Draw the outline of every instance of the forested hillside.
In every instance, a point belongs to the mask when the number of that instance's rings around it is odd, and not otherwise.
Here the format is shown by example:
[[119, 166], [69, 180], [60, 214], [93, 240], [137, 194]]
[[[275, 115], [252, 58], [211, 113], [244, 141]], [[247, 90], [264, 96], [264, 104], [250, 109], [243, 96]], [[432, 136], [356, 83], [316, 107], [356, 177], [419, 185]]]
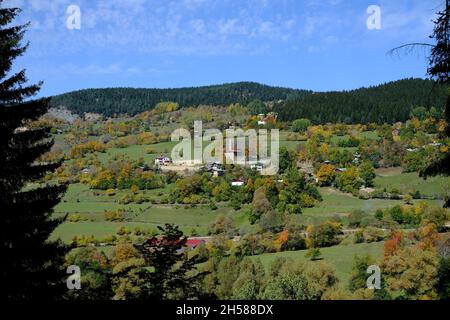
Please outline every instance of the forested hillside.
[[172, 101], [177, 103], [182, 107], [205, 105], [226, 105], [238, 102], [245, 105], [251, 101], [257, 99], [264, 101], [270, 101], [283, 100], [304, 95], [310, 92], [303, 90], [296, 90], [287, 88], [273, 87], [256, 83], [248, 82], [241, 82], [212, 86], [170, 89], [143, 89], [123, 88], [89, 89], [71, 92], [53, 97], [51, 103], [53, 107], [59, 107], [63, 106], [76, 113], [81, 114], [85, 112], [95, 112], [110, 116], [116, 114], [124, 114], [133, 115], [152, 108], [159, 102], [164, 101]]
[[245, 105], [256, 99], [263, 101], [283, 101], [275, 104], [274, 111], [278, 112], [281, 120], [288, 121], [300, 118], [309, 118], [315, 123], [335, 122], [360, 123], [376, 122], [381, 123], [390, 123], [407, 120], [412, 109], [419, 106], [429, 107], [435, 107], [440, 111], [445, 104], [446, 92], [442, 87], [436, 87], [430, 80], [416, 79], [405, 79], [372, 87], [340, 92], [320, 92], [314, 93], [310, 91], [268, 86], [256, 83], [246, 82], [200, 87], [169, 89], [143, 89], [123, 88], [89, 89], [71, 92], [53, 97], [51, 103], [54, 108], [63, 106], [76, 113], [92, 112], [101, 113], [106, 116], [117, 114], [124, 114], [133, 115], [152, 108], [160, 101], [171, 101], [176, 102], [182, 107], [205, 105], [226, 105], [238, 102]]
[[373, 87], [341, 92], [329, 92], [315, 93], [288, 100], [275, 106], [281, 120], [292, 120], [302, 118], [310, 119], [316, 123], [337, 122], [354, 123], [385, 122], [390, 123], [407, 120], [412, 109], [416, 107], [434, 107], [440, 110], [444, 109], [446, 98], [446, 90], [442, 87], [436, 87], [434, 83], [428, 80], [418, 79], [405, 79]]

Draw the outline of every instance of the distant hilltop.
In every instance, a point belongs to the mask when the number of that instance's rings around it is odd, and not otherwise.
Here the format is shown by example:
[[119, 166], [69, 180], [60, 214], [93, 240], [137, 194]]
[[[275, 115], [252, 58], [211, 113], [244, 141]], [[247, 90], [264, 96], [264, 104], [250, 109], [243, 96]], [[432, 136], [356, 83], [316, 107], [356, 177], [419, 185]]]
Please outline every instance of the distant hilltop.
[[199, 87], [159, 89], [124, 88], [86, 89], [67, 93], [52, 97], [51, 103], [52, 107], [64, 107], [73, 112], [81, 115], [87, 112], [101, 113], [105, 116], [111, 116], [115, 114], [127, 114], [132, 116], [144, 111], [151, 109], [158, 103], [164, 101], [170, 101], [178, 103], [182, 107], [186, 107], [202, 105], [228, 105], [234, 103], [239, 103], [246, 105], [253, 100], [270, 101], [276, 101], [289, 99], [312, 93], [311, 91], [269, 86], [252, 82], [239, 82], [226, 84]]
[[65, 109], [82, 116], [86, 113], [97, 113], [107, 117], [122, 114], [126, 114], [132, 116], [155, 107], [159, 102], [166, 101], [176, 102], [181, 107], [195, 107], [201, 105], [228, 105], [234, 103], [239, 103], [245, 106], [256, 99], [265, 102], [272, 111], [276, 111], [281, 121], [290, 121], [301, 118], [307, 118], [316, 123], [336, 122], [353, 123], [391, 123], [408, 120], [411, 109], [419, 106], [429, 108], [433, 107], [440, 111], [444, 109], [446, 98], [446, 89], [435, 85], [432, 81], [423, 79], [411, 78], [386, 83], [376, 86], [348, 91], [316, 92], [304, 90], [270, 86], [252, 82], [241, 82], [199, 87], [160, 89], [124, 88], [86, 89], [63, 94], [52, 97], [51, 102], [52, 107]]

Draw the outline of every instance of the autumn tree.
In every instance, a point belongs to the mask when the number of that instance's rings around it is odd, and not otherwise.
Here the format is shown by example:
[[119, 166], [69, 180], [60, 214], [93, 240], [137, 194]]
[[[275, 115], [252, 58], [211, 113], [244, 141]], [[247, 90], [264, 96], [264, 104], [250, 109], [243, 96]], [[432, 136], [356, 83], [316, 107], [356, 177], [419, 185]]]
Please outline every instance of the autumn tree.
[[347, 170], [339, 174], [336, 179], [336, 183], [339, 189], [345, 192], [351, 193], [356, 192], [360, 188], [362, 184], [362, 180], [360, 176], [360, 174], [357, 168], [355, 167], [349, 167]]
[[121, 242], [114, 249], [112, 262], [111, 279], [111, 285], [114, 296], [112, 298], [115, 300], [121, 300], [140, 299], [143, 295], [143, 289], [145, 286], [145, 260], [140, 255], [136, 248], [132, 244]]
[[377, 289], [367, 289], [367, 279], [371, 275], [367, 273], [369, 266], [376, 264], [375, 260], [368, 254], [363, 256], [355, 256], [354, 259], [348, 287], [351, 292], [357, 292], [356, 295], [359, 296], [372, 296], [365, 291], [373, 291], [373, 299], [381, 300], [390, 299], [390, 295], [387, 289], [384, 277], [382, 277], [381, 282], [381, 288]]
[[396, 292], [404, 298], [409, 299], [433, 299], [437, 297], [436, 287], [438, 283], [438, 271], [439, 263], [437, 255], [434, 250], [420, 248], [420, 246], [415, 245], [408, 246], [385, 258], [382, 265], [383, 274], [385, 275], [388, 286], [390, 290]]
[[233, 293], [232, 298], [239, 300], [254, 300], [258, 299], [261, 291], [265, 284], [265, 270], [263, 265], [259, 259], [254, 260], [247, 257], [243, 259], [239, 266], [239, 275], [233, 285], [232, 291]]
[[329, 290], [333, 290], [338, 282], [334, 268], [325, 262], [309, 263], [304, 264], [295, 262], [291, 260], [280, 260], [275, 262], [278, 269], [276, 273], [271, 276], [261, 296], [263, 299], [272, 300], [319, 300]]
[[251, 222], [255, 222], [259, 220], [261, 216], [262, 215], [270, 211], [271, 209], [271, 205], [266, 195], [266, 191], [264, 187], [260, 187], [255, 191], [253, 199], [252, 204], [253, 209], [250, 218]]
[[402, 232], [398, 231], [393, 231], [389, 239], [385, 242], [384, 247], [384, 256], [387, 257], [395, 255], [402, 247], [403, 236]]
[[335, 167], [333, 165], [325, 164], [320, 167], [316, 175], [319, 186], [329, 186], [334, 182], [336, 175], [335, 171]]
[[81, 286], [82, 290], [70, 290], [67, 297], [72, 300], [106, 300], [112, 298], [113, 294], [111, 290], [111, 284], [110, 261], [104, 253], [96, 248], [91, 246], [74, 249], [66, 256], [66, 265], [75, 265], [79, 267], [81, 272]]
[[210, 233], [214, 235], [223, 234], [227, 235], [228, 236], [232, 236], [235, 230], [235, 228], [233, 220], [227, 215], [219, 215], [216, 219], [215, 221], [210, 228]]
[[335, 245], [339, 243], [340, 241], [339, 237], [342, 233], [342, 226], [340, 223], [329, 221], [322, 224], [314, 226], [310, 225], [306, 231], [308, 235], [308, 243], [309, 247], [315, 248], [322, 247], [327, 247]]

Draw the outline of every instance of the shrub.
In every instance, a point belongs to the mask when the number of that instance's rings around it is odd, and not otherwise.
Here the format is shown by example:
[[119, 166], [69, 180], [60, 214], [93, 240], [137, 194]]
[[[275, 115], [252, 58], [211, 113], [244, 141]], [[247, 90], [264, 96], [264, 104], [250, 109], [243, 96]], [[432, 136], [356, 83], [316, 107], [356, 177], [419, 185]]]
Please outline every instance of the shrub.
[[305, 257], [311, 259], [309, 260], [314, 261], [321, 260], [322, 259], [322, 255], [319, 248], [310, 248], [305, 255]]
[[128, 204], [132, 202], [133, 202], [133, 198], [129, 195], [125, 195], [121, 197], [118, 202], [120, 203], [118, 204]]
[[396, 200], [400, 199], [400, 195], [401, 195], [400, 191], [396, 188], [392, 188], [390, 191], [390, 198]]
[[[315, 199], [308, 194], [306, 193], [302, 193], [300, 197], [300, 199], [301, 207], [310, 208], [314, 207], [315, 203]], [[300, 212], [301, 214], [301, 211]]]
[[384, 214], [382, 210], [381, 209], [377, 209], [375, 214], [375, 218], [380, 221], [383, 219]]
[[93, 235], [88, 236], [84, 235], [80, 236], [76, 236], [72, 239], [72, 243], [74, 244], [78, 247], [85, 247], [91, 245], [97, 245], [98, 243], [98, 242]]
[[218, 209], [218, 208], [215, 202], [213, 201], [211, 201], [209, 205], [210, 210], [213, 210], [214, 211]]
[[109, 188], [111, 189], [107, 189], [105, 193], [106, 193], [107, 196], [114, 196], [116, 193], [115, 189]]
[[101, 240], [99, 241], [102, 243], [110, 244], [114, 244], [116, 242], [117, 238], [115, 235], [109, 235], [107, 236]]
[[363, 229], [359, 229], [354, 233], [353, 237], [353, 241], [355, 244], [362, 243], [364, 242]]
[[360, 188], [362, 185], [362, 180], [360, 177], [358, 170], [354, 167], [350, 167], [345, 171], [339, 174], [336, 179], [336, 183], [339, 189], [345, 192], [351, 193], [353, 192], [357, 192]]
[[404, 215], [402, 210], [400, 206], [397, 205], [390, 209], [389, 212], [390, 217], [396, 222], [400, 224], [402, 224], [404, 221]]
[[371, 197], [375, 199], [383, 199], [388, 198], [388, 196], [386, 192], [384, 191], [386, 190], [381, 189], [377, 189], [371, 193]]
[[419, 190], [417, 190], [415, 191], [411, 193], [410, 193], [414, 200], [415, 199], [421, 199], [422, 197], [422, 196]]
[[351, 213], [350, 214], [348, 218], [348, 226], [351, 228], [357, 228], [361, 226], [361, 224], [364, 214], [365, 214], [364, 211], [360, 210], [356, 210]]
[[378, 242], [383, 240], [385, 236], [383, 230], [382, 230], [378, 228], [372, 227], [368, 226], [370, 227], [365, 228], [363, 232], [363, 234], [364, 242], [369, 243], [374, 242]]
[[79, 221], [80, 221], [81, 217], [79, 214], [70, 214], [67, 219], [70, 222], [75, 223]]
[[116, 222], [120, 222], [125, 220], [125, 213], [120, 211], [109, 211], [104, 213], [105, 219], [107, 221]]
[[123, 226], [117, 231], [117, 234], [123, 236], [123, 235], [127, 235], [131, 234], [131, 232], [127, 227]]
[[295, 132], [305, 132], [311, 124], [311, 121], [307, 119], [296, 119], [298, 120], [294, 120], [292, 124], [292, 130]]
[[338, 236], [342, 234], [342, 225], [338, 223], [329, 221], [317, 226], [310, 226], [307, 228], [308, 240], [310, 247], [327, 247], [339, 244], [340, 240]]
[[260, 224], [261, 228], [265, 231], [275, 232], [279, 232], [283, 229], [284, 223], [283, 214], [279, 212], [276, 210], [272, 210], [262, 215], [260, 219]]

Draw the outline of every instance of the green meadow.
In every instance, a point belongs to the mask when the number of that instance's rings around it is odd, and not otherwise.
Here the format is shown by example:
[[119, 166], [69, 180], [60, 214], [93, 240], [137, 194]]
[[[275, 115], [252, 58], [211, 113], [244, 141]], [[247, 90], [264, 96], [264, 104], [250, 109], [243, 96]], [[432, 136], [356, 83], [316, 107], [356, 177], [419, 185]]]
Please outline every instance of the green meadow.
[[[322, 261], [330, 262], [336, 269], [336, 274], [342, 285], [346, 285], [350, 277], [353, 262], [355, 256], [362, 256], [368, 254], [376, 260], [381, 259], [383, 252], [383, 248], [384, 242], [376, 242], [372, 243], [353, 244], [343, 245], [345, 244], [327, 248], [321, 248], [320, 251], [322, 255]], [[289, 258], [298, 262], [303, 262], [310, 261], [305, 256], [308, 250], [301, 250], [299, 251], [290, 251], [254, 256], [253, 259], [260, 259], [267, 271], [269, 268], [270, 264], [278, 258]], [[318, 263], [317, 261], [312, 263]]]

